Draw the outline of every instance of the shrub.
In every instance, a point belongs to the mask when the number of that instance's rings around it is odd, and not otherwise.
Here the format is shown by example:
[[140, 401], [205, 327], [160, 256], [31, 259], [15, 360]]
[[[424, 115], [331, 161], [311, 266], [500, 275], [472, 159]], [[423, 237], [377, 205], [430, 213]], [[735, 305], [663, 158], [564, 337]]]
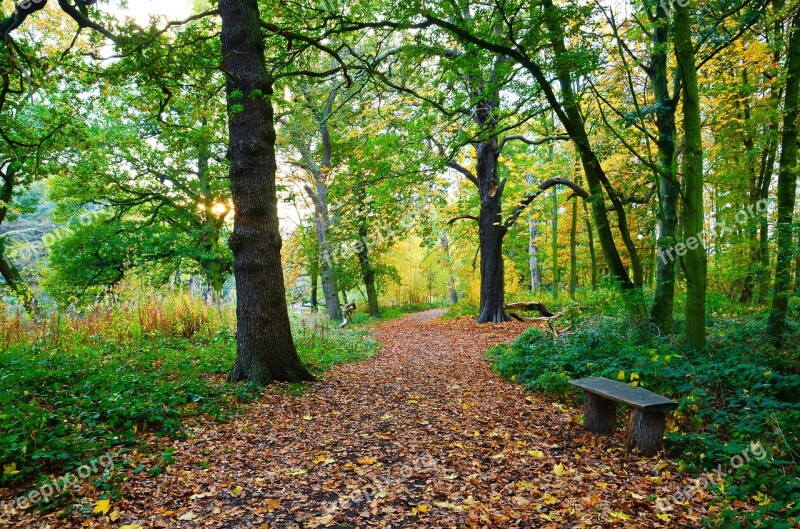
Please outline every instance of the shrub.
[[741, 527], [741, 520], [758, 521], [760, 527], [789, 527], [800, 522], [800, 487], [796, 478], [800, 471], [797, 455], [800, 451], [800, 375], [779, 372], [786, 359], [763, 340], [763, 320], [751, 318], [746, 321], [715, 317], [709, 330], [709, 346], [705, 352], [686, 352], [675, 339], [644, 335], [630, 328], [619, 318], [597, 317], [581, 323], [580, 330], [555, 342], [541, 330], [533, 328], [522, 334], [514, 344], [495, 348], [489, 352], [494, 368], [504, 377], [522, 383], [529, 389], [567, 397], [576, 404], [579, 393], [566, 383], [570, 379], [591, 376], [602, 376], [644, 387], [677, 400], [681, 404], [668, 423], [667, 447], [687, 472], [700, 472], [743, 452], [753, 443], [762, 443], [769, 456], [766, 460], [752, 462], [734, 470], [717, 489], [716, 514], [707, 524], [718, 527]]

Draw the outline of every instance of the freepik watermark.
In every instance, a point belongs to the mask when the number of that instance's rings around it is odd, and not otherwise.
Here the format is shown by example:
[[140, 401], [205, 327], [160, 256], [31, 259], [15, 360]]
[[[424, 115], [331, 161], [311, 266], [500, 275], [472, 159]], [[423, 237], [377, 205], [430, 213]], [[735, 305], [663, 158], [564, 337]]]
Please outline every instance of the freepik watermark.
[[405, 225], [396, 230], [390, 226], [383, 229], [374, 231], [361, 238], [349, 240], [341, 244], [337, 249], [332, 252], [323, 252], [322, 258], [329, 266], [333, 266], [335, 260], [342, 261], [349, 259], [365, 251], [369, 251], [379, 244], [388, 242], [393, 240], [398, 233], [403, 232], [410, 232], [411, 226]]
[[677, 5], [683, 8], [688, 6], [691, 0], [662, 0], [658, 3], [666, 13], [671, 13], [675, 10], [675, 6]]
[[[703, 231], [689, 237], [683, 242], [674, 245], [665, 249], [659, 250], [658, 257], [665, 265], [674, 262], [676, 259], [684, 257], [688, 252], [706, 247], [707, 234], [708, 230], [704, 229]], [[734, 216], [735, 223], [740, 227], [746, 224], [757, 217], [764, 215], [769, 212], [769, 202], [766, 200], [760, 200], [756, 204], [747, 206], [738, 211]], [[716, 236], [720, 238], [735, 231], [736, 227], [722, 221], [715, 226]]]
[[41, 503], [48, 503], [53, 497], [61, 494], [70, 488], [75, 489], [79, 488], [82, 481], [96, 474], [113, 471], [115, 467], [113, 456], [104, 454], [79, 467], [74, 473], [67, 474], [48, 482], [36, 489], [30, 491], [14, 500], [2, 503], [2, 510], [8, 513], [14, 510], [23, 511]]
[[734, 471], [755, 460], [762, 461], [769, 455], [761, 442], [753, 443], [738, 454], [731, 457], [727, 468], [720, 463], [716, 468], [708, 470], [681, 491], [676, 492], [668, 498], [659, 498], [656, 503], [656, 507], [662, 512], [672, 510], [672, 506], [683, 504], [701, 492], [707, 490], [713, 485], [723, 483], [727, 476], [733, 474]]
[[[82, 213], [77, 217], [72, 219], [64, 225], [56, 228], [44, 234], [40, 240], [28, 243], [19, 252], [19, 258], [24, 259], [32, 259], [42, 250], [49, 250], [57, 243], [75, 234], [75, 229], [80, 226], [87, 227], [95, 223], [104, 222], [113, 217], [114, 212], [107, 209], [102, 209], [94, 211], [86, 211]], [[17, 234], [17, 239], [22, 232], [10, 231], [5, 235], [10, 236]]]

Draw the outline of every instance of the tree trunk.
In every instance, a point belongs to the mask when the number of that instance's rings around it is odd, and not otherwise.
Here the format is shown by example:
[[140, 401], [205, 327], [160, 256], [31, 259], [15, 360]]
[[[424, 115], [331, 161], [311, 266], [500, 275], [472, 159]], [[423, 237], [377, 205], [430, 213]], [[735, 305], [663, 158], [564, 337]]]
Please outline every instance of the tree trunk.
[[675, 284], [675, 261], [667, 255], [677, 242], [676, 237], [676, 229], [678, 220], [677, 205], [680, 189], [677, 177], [675, 160], [676, 114], [679, 91], [673, 99], [669, 88], [667, 46], [669, 38], [669, 13], [662, 2], [656, 9], [656, 25], [653, 31], [652, 44], [651, 75], [654, 97], [657, 103], [656, 124], [658, 131], [658, 159], [659, 163], [657, 177], [659, 199], [656, 274], [656, 281], [654, 299], [651, 315], [652, 322], [664, 334], [672, 333], [674, 306]]
[[280, 234], [277, 209], [274, 114], [270, 98], [273, 92], [271, 79], [266, 70], [264, 43], [260, 27], [260, 14], [257, 0], [219, 0], [218, 6], [222, 21], [221, 44], [226, 83], [229, 129], [229, 152], [231, 190], [235, 206], [234, 227], [229, 243], [234, 256], [234, 269], [237, 291], [237, 357], [229, 379], [233, 381], [249, 381], [261, 385], [277, 380], [296, 382], [315, 379], [302, 364], [294, 346], [286, 301], [280, 251], [282, 243]]
[[[607, 186], [608, 180], [597, 156], [591, 146], [578, 99], [573, 87], [572, 73], [569, 67], [570, 61], [565, 59], [567, 52], [564, 42], [564, 30], [560, 23], [559, 13], [552, 0], [544, 0], [543, 4], [547, 14], [545, 21], [551, 37], [561, 94], [563, 112], [558, 112], [559, 117], [575, 145], [580, 156], [590, 193], [592, 210], [598, 237], [612, 278], [621, 285], [627, 306], [633, 319], [640, 319], [645, 313], [645, 307], [640, 288], [631, 280], [616, 246], [607, 211], [605, 200], [605, 193], [613, 194], [613, 190]], [[547, 81], [537, 77], [538, 82], [548, 89]], [[549, 99], [552, 104], [558, 105], [551, 95]]]
[[368, 304], [368, 312], [370, 316], [377, 317], [379, 314], [379, 308], [377, 291], [375, 279], [375, 271], [369, 259], [368, 251], [368, 246], [365, 242], [368, 235], [366, 223], [362, 222], [359, 228], [360, 243], [356, 247], [362, 277], [365, 287]]
[[[538, 236], [538, 225], [532, 212], [531, 212], [528, 219], [529, 231], [529, 265], [531, 281], [531, 291], [535, 292], [541, 287], [542, 281], [538, 255], [538, 246], [536, 240]], [[534, 182], [532, 173], [526, 173], [526, 182], [529, 187], [533, 186]]]
[[[552, 218], [552, 238], [551, 242], [552, 260], [552, 295], [554, 300], [558, 300], [560, 296], [560, 273], [558, 255], [558, 217], [559, 213], [558, 192], [558, 188], [553, 186], [552, 193], [552, 208], [551, 212]], [[552, 162], [552, 148], [551, 146], [549, 158]]]
[[577, 260], [577, 237], [578, 215], [578, 207], [577, 196], [572, 203], [572, 213], [570, 237], [570, 273], [569, 294], [571, 299], [575, 298], [578, 283]]
[[698, 245], [696, 237], [702, 238], [704, 227], [703, 185], [704, 181], [702, 145], [702, 132], [699, 91], [694, 48], [691, 35], [691, 24], [689, 8], [678, 4], [675, 8], [675, 50], [683, 81], [683, 118], [685, 150], [683, 171], [685, 180], [682, 213], [683, 218], [684, 240], [686, 251], [684, 262], [687, 286], [686, 313], [686, 339], [688, 347], [696, 349], [704, 348], [706, 339], [705, 318], [705, 310], [707, 271], [707, 260], [706, 251], [702, 239]]
[[320, 262], [320, 273], [327, 314], [331, 320], [341, 320], [341, 305], [338, 296], [338, 286], [334, 275], [333, 264], [328, 237], [328, 223], [327, 208], [317, 206], [316, 222], [315, 222], [321, 257]]
[[798, 119], [800, 112], [800, 15], [794, 15], [790, 28], [789, 43], [787, 49], [787, 78], [785, 91], [783, 132], [782, 133], [777, 196], [778, 208], [777, 231], [777, 258], [772, 306], [767, 325], [767, 334], [777, 345], [782, 345], [785, 332], [789, 298], [791, 294], [791, 268], [794, 257], [793, 234], [793, 219], [797, 190], [798, 132]]
[[795, 292], [800, 294], [800, 230], [798, 230], [797, 237], [797, 243], [795, 247], [796, 251], [795, 262]]
[[501, 323], [509, 320], [504, 310], [505, 297], [504, 282], [503, 240], [507, 230], [501, 223], [501, 207], [502, 191], [497, 180], [497, 164], [499, 155], [497, 138], [494, 138], [477, 146], [477, 174], [481, 199], [479, 231], [481, 284], [480, 289], [480, 307], [477, 322], [482, 323]]
[[[38, 308], [34, 295], [29, 285], [22, 277], [17, 267], [11, 262], [6, 253], [6, 237], [0, 234], [0, 274], [14, 294], [30, 314], [35, 314]], [[4, 173], [1, 173], [3, 185], [0, 189], [0, 225], [4, 222], [8, 213], [8, 206], [11, 202], [17, 181], [17, 174], [21, 166], [18, 162], [12, 161]]]
[[448, 273], [448, 285], [450, 301], [451, 306], [457, 304], [459, 300], [458, 292], [456, 288], [455, 275], [453, 271], [449, 239], [445, 230], [441, 230], [440, 244], [441, 244], [444, 254], [444, 258]]
[[223, 261], [220, 249], [220, 233], [224, 223], [225, 215], [216, 216], [214, 212], [215, 200], [209, 179], [209, 163], [211, 155], [207, 142], [200, 142], [197, 146], [198, 151], [197, 160], [198, 169], [197, 173], [198, 181], [201, 189], [204, 209], [204, 222], [201, 227], [202, 233], [200, 244], [203, 246], [204, 256], [199, 260], [209, 285], [213, 290], [216, 298], [221, 299], [227, 274], [230, 274], [229, 263]]
[[591, 265], [591, 282], [593, 291], [598, 290], [598, 285], [597, 262], [593, 230], [587, 205], [585, 200], [583, 204], [585, 216], [585, 222], [588, 238], [588, 243]]
[[309, 273], [311, 277], [311, 297], [310, 301], [311, 307], [311, 312], [315, 314], [318, 310], [318, 289], [319, 267], [318, 262], [310, 267]]

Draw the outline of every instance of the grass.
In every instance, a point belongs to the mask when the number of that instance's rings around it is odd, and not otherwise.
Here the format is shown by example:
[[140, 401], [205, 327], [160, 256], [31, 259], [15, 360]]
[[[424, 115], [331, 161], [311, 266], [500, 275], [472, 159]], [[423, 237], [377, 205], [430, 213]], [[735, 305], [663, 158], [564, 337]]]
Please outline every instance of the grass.
[[[145, 450], [153, 435], [174, 439], [185, 435], [183, 422], [192, 416], [212, 420], [226, 420], [244, 404], [258, 398], [262, 390], [249, 384], [230, 384], [225, 381], [236, 355], [232, 307], [214, 307], [184, 292], [165, 293], [158, 303], [143, 303], [137, 300], [95, 306], [81, 314], [53, 313], [37, 323], [13, 314], [0, 317], [0, 461], [2, 468], [0, 487], [19, 489], [42, 481], [46, 475], [63, 475], [108, 452], [127, 454], [132, 449]], [[294, 321], [295, 341], [301, 358], [317, 376], [338, 364], [366, 359], [379, 348], [366, 330], [355, 328], [342, 330], [332, 327], [321, 318], [307, 318]], [[302, 393], [302, 386], [287, 390]]]

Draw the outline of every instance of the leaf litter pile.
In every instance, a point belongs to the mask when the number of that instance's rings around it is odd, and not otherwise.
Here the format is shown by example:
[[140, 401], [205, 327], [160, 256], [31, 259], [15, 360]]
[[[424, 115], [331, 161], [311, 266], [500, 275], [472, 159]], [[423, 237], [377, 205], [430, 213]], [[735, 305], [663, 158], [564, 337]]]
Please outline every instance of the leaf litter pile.
[[440, 321], [434, 311], [377, 326], [376, 336], [385, 347], [369, 361], [335, 367], [299, 396], [281, 386], [268, 389], [262, 398], [229, 424], [195, 424], [187, 440], [175, 442], [170, 464], [160, 476], [129, 473], [121, 487], [121, 497], [108, 501], [92, 498], [90, 488], [83, 491], [95, 510], [87, 520], [76, 511], [15, 520], [9, 527], [82, 527], [124, 529], [163, 528], [348, 528], [367, 527], [474, 528], [517, 527], [539, 528], [664, 527], [696, 526], [705, 512], [710, 492], [694, 489], [691, 501], [673, 505], [665, 512], [656, 508], [656, 499], [668, 499], [691, 484], [670, 461], [624, 453], [624, 431], [605, 439], [583, 432], [577, 408], [570, 408], [543, 395], [531, 394], [491, 373], [483, 354], [492, 345], [511, 341], [531, 324], [477, 325], [470, 320]]

